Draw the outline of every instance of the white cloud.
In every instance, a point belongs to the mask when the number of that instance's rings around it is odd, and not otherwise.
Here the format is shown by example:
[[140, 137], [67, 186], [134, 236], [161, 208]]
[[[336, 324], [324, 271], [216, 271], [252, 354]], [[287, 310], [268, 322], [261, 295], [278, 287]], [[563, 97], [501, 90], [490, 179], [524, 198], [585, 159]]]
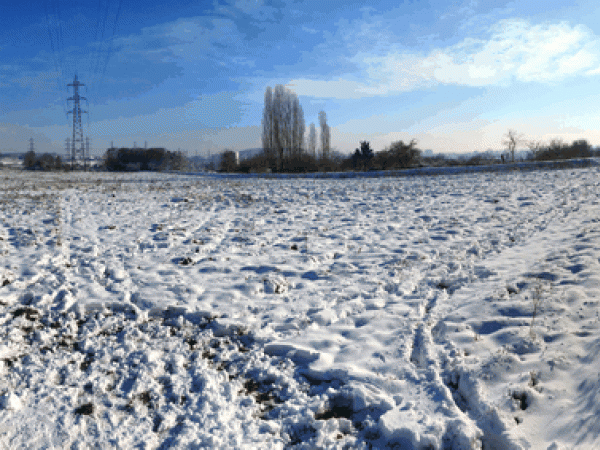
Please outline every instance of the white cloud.
[[326, 98], [331, 97], [336, 98], [355, 99], [374, 95], [373, 88], [364, 84], [350, 80], [339, 78], [336, 80], [327, 81], [323, 80], [294, 79], [287, 83], [298, 95], [306, 95], [314, 97]]
[[228, 45], [241, 45], [240, 33], [233, 20], [226, 18], [199, 17], [187, 18], [143, 28], [139, 34], [120, 38], [115, 41], [121, 49], [124, 59], [133, 54], [141, 56], [151, 61], [168, 62], [196, 61], [215, 55], [221, 57], [222, 51], [219, 46]]
[[302, 31], [303, 31], [310, 34], [318, 34], [319, 32], [319, 31], [313, 28], [307, 27], [308, 26], [303, 26], [301, 27]]
[[235, 7], [246, 13], [254, 12], [254, 11], [264, 7], [264, 2], [261, 0], [236, 0], [234, 3]]
[[390, 52], [382, 56], [372, 56], [365, 52], [358, 53], [351, 60], [363, 69], [365, 81], [351, 80], [347, 77], [334, 80], [311, 80], [307, 79], [293, 80], [298, 94], [317, 97], [336, 98], [355, 98], [379, 96], [408, 91], [439, 84], [450, 84], [468, 86], [508, 85], [511, 81], [552, 83], [560, 81], [567, 77], [579, 75], [586, 76], [597, 75], [600, 71], [600, 38], [582, 25], [571, 26], [566, 22], [534, 25], [521, 19], [502, 20], [491, 28], [486, 38], [466, 38], [457, 44], [443, 48], [434, 49], [425, 55], [407, 52]]

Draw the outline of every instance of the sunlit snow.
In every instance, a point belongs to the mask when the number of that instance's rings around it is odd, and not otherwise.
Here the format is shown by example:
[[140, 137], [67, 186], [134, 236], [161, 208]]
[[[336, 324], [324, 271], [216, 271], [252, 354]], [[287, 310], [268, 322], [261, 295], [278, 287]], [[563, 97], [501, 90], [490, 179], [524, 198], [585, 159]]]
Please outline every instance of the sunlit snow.
[[225, 178], [168, 174], [43, 173], [0, 171], [0, 448], [270, 448], [535, 449], [600, 448], [600, 227], [599, 172], [598, 168], [458, 174], [399, 178], [295, 179]]

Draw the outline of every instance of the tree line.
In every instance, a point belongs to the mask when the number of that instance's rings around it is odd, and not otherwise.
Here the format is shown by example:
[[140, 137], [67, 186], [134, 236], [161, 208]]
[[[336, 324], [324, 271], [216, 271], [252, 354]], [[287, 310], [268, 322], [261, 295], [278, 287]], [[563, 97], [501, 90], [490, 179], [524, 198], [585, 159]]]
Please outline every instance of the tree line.
[[163, 171], [170, 170], [179, 171], [188, 169], [189, 162], [183, 153], [179, 151], [169, 151], [163, 148], [151, 148], [147, 149], [133, 148], [110, 148], [105, 152], [104, 159], [104, 167], [109, 171]]
[[[147, 149], [133, 148], [121, 148], [110, 148], [105, 152], [102, 164], [96, 168], [111, 171], [166, 171], [170, 170], [177, 171], [188, 170], [189, 166], [189, 162], [186, 156], [180, 151], [169, 151], [163, 148], [151, 148]], [[65, 164], [59, 155], [55, 156], [49, 153], [45, 153], [41, 155], [37, 155], [34, 151], [31, 150], [23, 155], [23, 168], [29, 170], [42, 170], [46, 171], [57, 170], [65, 170], [70, 168], [69, 161]]]
[[63, 163], [61, 158], [59, 155], [55, 156], [49, 153], [45, 153], [41, 155], [37, 155], [34, 150], [29, 150], [23, 157], [23, 168], [30, 170], [43, 170], [47, 171], [52, 170], [59, 170], [63, 169]]
[[[421, 158], [424, 165], [437, 167], [452, 166], [507, 164], [521, 161], [526, 162], [566, 160], [593, 157], [600, 157], [600, 149], [594, 148], [584, 139], [575, 140], [570, 145], [559, 139], [553, 139], [547, 143], [539, 141], [528, 141], [521, 135], [510, 129], [503, 142], [507, 150], [499, 155], [490, 151], [452, 157], [442, 154]], [[518, 146], [527, 146], [528, 150], [521, 152], [518, 159], [516, 150]]]
[[585, 140], [577, 140], [569, 144], [564, 143], [561, 139], [555, 139], [546, 144], [538, 142], [531, 142], [528, 144], [531, 154], [531, 159], [538, 161], [543, 161], [567, 159], [582, 158], [594, 156], [598, 155], [598, 152], [593, 150], [592, 146]]
[[[521, 160], [546, 161], [600, 156], [600, 150], [594, 149], [586, 140], [580, 139], [568, 144], [559, 139], [553, 139], [547, 144], [540, 141], [527, 141], [514, 130], [509, 130], [502, 142], [507, 151], [499, 155], [489, 151], [467, 156], [450, 156], [442, 154], [424, 156], [414, 139], [407, 143], [401, 140], [392, 143], [381, 151], [375, 152], [368, 141], [361, 141], [359, 147], [348, 157], [331, 150], [331, 133], [325, 111], [320, 111], [318, 117], [320, 130], [318, 137], [316, 125], [311, 122], [307, 134], [302, 106], [296, 94], [282, 85], [276, 85], [274, 89], [268, 86], [265, 92], [262, 122], [262, 152], [256, 156], [240, 161], [236, 153], [230, 150], [223, 152], [219, 168], [220, 172], [262, 173], [275, 172], [299, 173], [323, 171], [352, 171], [389, 170], [425, 166], [441, 167], [445, 166], [514, 163], [517, 148], [526, 144], [530, 151]], [[99, 168], [111, 171], [178, 171], [189, 170], [191, 164], [181, 151], [169, 151], [164, 148], [109, 148], [105, 153], [103, 163]], [[67, 168], [60, 157], [45, 153], [38, 156], [32, 150], [24, 155], [24, 169], [58, 170]]]
[[317, 143], [317, 134], [315, 124], [311, 123], [306, 144], [304, 138], [304, 121], [303, 112], [296, 94], [278, 84], [273, 91], [269, 86], [266, 90], [262, 124], [263, 153], [239, 162], [234, 151], [228, 150], [223, 153], [219, 170], [223, 172], [240, 172], [245, 173], [278, 172], [297, 173], [323, 171], [353, 171], [388, 170], [427, 166], [434, 167], [514, 163], [517, 148], [525, 143], [530, 150], [520, 160], [527, 161], [544, 161], [583, 158], [600, 155], [600, 149], [594, 150], [586, 140], [580, 139], [568, 144], [559, 139], [554, 139], [547, 143], [533, 141], [527, 142], [522, 135], [513, 130], [509, 130], [502, 142], [507, 150], [500, 154], [489, 151], [464, 156], [460, 155], [452, 156], [441, 154], [424, 156], [414, 139], [407, 143], [400, 141], [392, 142], [389, 146], [378, 152], [374, 151], [368, 141], [361, 141], [359, 146], [349, 157], [332, 152], [330, 132], [325, 111], [319, 113], [320, 136]]

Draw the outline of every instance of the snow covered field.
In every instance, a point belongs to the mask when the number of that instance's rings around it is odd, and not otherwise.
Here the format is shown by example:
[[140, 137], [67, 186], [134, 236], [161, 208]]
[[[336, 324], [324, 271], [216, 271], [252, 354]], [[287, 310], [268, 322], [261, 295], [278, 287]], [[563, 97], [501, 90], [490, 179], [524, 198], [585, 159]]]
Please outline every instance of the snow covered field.
[[600, 449], [600, 174], [598, 168], [550, 171], [486, 173], [425, 177], [332, 180], [296, 179], [224, 179], [166, 174], [53, 174], [0, 171], [0, 448], [251, 448], [546, 449]]

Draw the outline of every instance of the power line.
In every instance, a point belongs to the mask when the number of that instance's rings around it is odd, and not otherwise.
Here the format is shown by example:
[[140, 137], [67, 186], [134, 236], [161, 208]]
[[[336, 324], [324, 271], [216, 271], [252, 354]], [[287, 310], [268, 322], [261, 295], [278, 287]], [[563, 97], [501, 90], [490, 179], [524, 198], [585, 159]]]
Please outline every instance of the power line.
[[96, 14], [94, 32], [94, 40], [90, 45], [90, 50], [88, 53], [89, 80], [90, 92], [94, 91], [97, 95], [100, 86], [104, 83], [109, 62], [114, 52], [114, 41], [122, 9], [122, 0], [118, 0], [116, 4], [108, 0], [99, 0], [95, 8]]
[[[57, 52], [58, 41], [55, 46], [55, 41], [52, 30], [52, 18], [50, 14], [47, 1], [45, 1], [44, 4], [46, 23], [49, 40], [52, 52], [52, 59], [56, 76], [57, 88], [59, 92], [62, 90], [62, 85], [61, 81], [62, 77], [62, 68], [59, 63]], [[63, 102], [61, 96], [61, 104], [66, 115], [66, 108]]]
[[[102, 52], [101, 47], [104, 40], [104, 33], [106, 22], [108, 16], [109, 4], [108, 0], [106, 0], [105, 6], [103, 9], [103, 0], [98, 0], [97, 17], [95, 21], [96, 26], [95, 28], [93, 45], [94, 47], [93, 57], [90, 58], [90, 73], [92, 78], [91, 83], [94, 86], [98, 78], [100, 68], [101, 54]], [[100, 41], [98, 38], [101, 34]], [[103, 10], [105, 14], [102, 14]]]
[[[63, 30], [62, 23], [62, 19], [60, 11], [60, 5], [59, 0], [55, 0], [55, 6], [57, 18], [58, 29], [59, 49], [60, 53], [62, 53], [64, 49]], [[64, 76], [64, 72], [62, 75]]]
[[48, 34], [52, 52], [52, 57], [54, 65], [55, 71], [59, 72], [57, 57], [55, 46], [51, 28], [51, 19], [49, 14], [47, 1], [44, 4], [45, 10], [46, 22]]
[[104, 80], [109, 60], [113, 52], [113, 45], [117, 27], [121, 11], [121, 0], [118, 0], [117, 7], [116, 15], [115, 16], [115, 20], [113, 24], [112, 34], [110, 40], [109, 39], [108, 51], [107, 51], [102, 72], [102, 80]]
[[[89, 104], [79, 89], [86, 86], [78, 81], [78, 69], [87, 69], [88, 85], [91, 81], [90, 94], [93, 90], [98, 95], [98, 86], [104, 83], [109, 62], [115, 50], [114, 42], [122, 10], [122, 0], [117, 0], [116, 4], [108, 0], [98, 0], [96, 7], [93, 6], [85, 11], [89, 20], [94, 21], [95, 26], [84, 27], [89, 22], [80, 11], [71, 18], [72, 11], [64, 6], [61, 8], [60, 0], [44, 0], [44, 9], [48, 36], [50, 44], [52, 63], [56, 74], [57, 87], [60, 93], [66, 86], [67, 102], [61, 94], [60, 102], [66, 115], [73, 114], [73, 136], [68, 145], [69, 157], [73, 163], [79, 157], [86, 159], [81, 119], [81, 115], [88, 112], [81, 109], [81, 102], [86, 102], [89, 111]], [[68, 83], [67, 78], [73, 72], [74, 78], [73, 83]], [[93, 32], [94, 41], [90, 42], [87, 38], [91, 38]], [[62, 15], [65, 15], [67, 22], [63, 22]], [[75, 91], [69, 97], [71, 87]], [[90, 118], [88, 113], [88, 129], [90, 126]], [[77, 3], [78, 8], [85, 3]], [[92, 17], [96, 10], [96, 18]]]
[[[46, 16], [46, 22], [49, 39], [52, 52], [52, 58], [55, 70], [57, 73], [56, 79], [58, 92], [62, 92], [67, 83], [65, 77], [68, 62], [65, 58], [65, 54], [63, 32], [63, 24], [59, 0], [45, 0], [44, 4], [44, 8]], [[59, 93], [60, 103], [66, 116], [68, 105], [64, 100], [64, 96]]]
[[56, 38], [55, 36], [56, 42], [57, 54], [59, 62], [60, 68], [60, 79], [61, 85], [66, 84], [65, 79], [65, 56], [64, 49], [63, 28], [63, 24], [61, 15], [60, 10], [59, 0], [51, 0], [51, 11], [53, 15], [55, 24]]

